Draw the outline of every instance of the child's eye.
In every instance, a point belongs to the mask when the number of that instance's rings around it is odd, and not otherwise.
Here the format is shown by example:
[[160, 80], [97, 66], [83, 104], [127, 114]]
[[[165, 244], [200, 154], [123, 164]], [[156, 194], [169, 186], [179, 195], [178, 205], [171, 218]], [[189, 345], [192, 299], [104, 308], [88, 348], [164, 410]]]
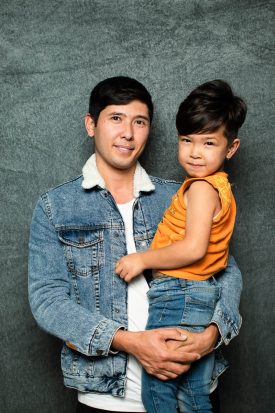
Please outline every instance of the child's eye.
[[214, 144], [214, 142], [212, 141], [207, 141], [206, 144], [208, 146], [213, 146]]

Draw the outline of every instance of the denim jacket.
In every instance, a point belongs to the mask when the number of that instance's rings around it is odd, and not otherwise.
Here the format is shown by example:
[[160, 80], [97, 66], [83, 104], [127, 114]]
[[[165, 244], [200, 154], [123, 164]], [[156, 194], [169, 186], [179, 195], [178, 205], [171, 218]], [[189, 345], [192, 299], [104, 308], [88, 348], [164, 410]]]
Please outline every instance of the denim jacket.
[[[127, 329], [127, 285], [114, 271], [115, 262], [126, 253], [126, 244], [123, 220], [114, 201], [96, 167], [94, 154], [87, 162], [83, 169], [83, 175], [59, 186], [42, 195], [35, 208], [31, 228], [29, 266], [29, 298], [32, 311], [37, 322], [42, 329], [60, 338], [64, 343], [61, 355], [61, 361], [65, 385], [83, 391], [94, 391], [123, 397], [125, 392], [127, 356], [124, 352], [115, 352], [110, 349], [113, 336], [119, 328]], [[134, 178], [134, 194], [136, 198], [133, 208], [134, 236], [137, 252], [148, 248], [164, 211], [179, 186], [177, 182], [148, 176], [138, 163]], [[227, 269], [216, 278], [222, 291], [212, 321], [218, 326], [222, 340], [226, 345], [238, 333], [241, 323], [238, 307], [242, 285], [241, 275], [233, 258], [229, 257]], [[224, 369], [224, 365], [217, 363], [215, 374], [219, 375]]]

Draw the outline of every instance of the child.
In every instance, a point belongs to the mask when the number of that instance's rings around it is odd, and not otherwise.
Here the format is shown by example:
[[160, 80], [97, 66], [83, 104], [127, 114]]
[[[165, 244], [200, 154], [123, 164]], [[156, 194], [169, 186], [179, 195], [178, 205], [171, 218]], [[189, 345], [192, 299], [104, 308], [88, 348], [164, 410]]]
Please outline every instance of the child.
[[[214, 275], [226, 267], [229, 244], [235, 221], [236, 205], [227, 176], [223, 171], [224, 162], [232, 157], [239, 147], [238, 130], [244, 122], [246, 114], [246, 105], [242, 99], [234, 95], [229, 84], [220, 80], [214, 80], [197, 87], [181, 104], [178, 111], [176, 122], [179, 137], [178, 160], [187, 173], [187, 177], [178, 191], [174, 196], [159, 225], [151, 246], [147, 252], [131, 254], [120, 259], [116, 265], [116, 273], [128, 283], [146, 269], [153, 269], [153, 280], [148, 293], [149, 303], [149, 314], [147, 329], [178, 326], [191, 331], [202, 331], [210, 322], [219, 294]], [[143, 371], [142, 396], [145, 407], [149, 413], [177, 412], [177, 404], [181, 412], [212, 412], [212, 407], [209, 398], [210, 385], [214, 363], [214, 353], [212, 352], [192, 365], [188, 373], [174, 380], [161, 381]]]

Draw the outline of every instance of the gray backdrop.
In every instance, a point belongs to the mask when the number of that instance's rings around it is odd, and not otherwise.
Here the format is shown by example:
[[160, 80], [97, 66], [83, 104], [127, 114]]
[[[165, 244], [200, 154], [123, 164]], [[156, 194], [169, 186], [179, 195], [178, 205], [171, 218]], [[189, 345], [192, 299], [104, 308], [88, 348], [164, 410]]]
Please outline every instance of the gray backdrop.
[[63, 387], [59, 363], [60, 342], [38, 329], [29, 310], [27, 295], [27, 272], [28, 232], [33, 208], [39, 195], [47, 189], [79, 174], [84, 163], [93, 149], [84, 129], [83, 118], [87, 110], [90, 90], [99, 80], [119, 74], [132, 76], [144, 83], [152, 93], [156, 108], [156, 114], [150, 142], [142, 162], [149, 172], [164, 177], [182, 179], [183, 173], [177, 164], [176, 151], [175, 113], [180, 102], [190, 90], [203, 81], [219, 78], [229, 81], [238, 93], [246, 99], [249, 109], [246, 122], [240, 133], [242, 142], [240, 151], [229, 166], [238, 206], [238, 217], [232, 245], [232, 251], [243, 273], [244, 285], [241, 308], [244, 321], [241, 333], [225, 351], [232, 366], [221, 381], [222, 413], [260, 413], [273, 411], [272, 394], [274, 387], [274, 306], [273, 302], [274, 252], [274, 95], [272, 91], [274, 72], [274, 2], [261, 0], [96, 0], [46, 0], [1, 0], [0, 7], [1, 51], [0, 69], [1, 113], [1, 247], [0, 329], [1, 361], [0, 411], [4, 413], [53, 412], [74, 412], [75, 392]]

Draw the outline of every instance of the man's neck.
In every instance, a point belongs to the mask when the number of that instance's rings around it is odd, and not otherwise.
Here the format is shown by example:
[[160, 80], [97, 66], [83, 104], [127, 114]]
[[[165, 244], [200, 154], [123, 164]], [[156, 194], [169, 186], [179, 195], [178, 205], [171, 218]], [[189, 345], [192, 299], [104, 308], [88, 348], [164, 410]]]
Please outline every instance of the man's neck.
[[128, 202], [132, 200], [134, 196], [134, 176], [136, 165], [126, 170], [121, 170], [114, 168], [105, 168], [101, 165], [97, 163], [98, 170], [105, 182], [106, 187], [113, 197], [116, 203], [121, 204]]
[[134, 196], [133, 193], [133, 175], [132, 173], [131, 177], [127, 177], [124, 175], [114, 177], [114, 176], [106, 178], [107, 177], [103, 177], [105, 181], [106, 185], [106, 187], [112, 195], [114, 199], [117, 204], [122, 204], [128, 202], [132, 200]]

